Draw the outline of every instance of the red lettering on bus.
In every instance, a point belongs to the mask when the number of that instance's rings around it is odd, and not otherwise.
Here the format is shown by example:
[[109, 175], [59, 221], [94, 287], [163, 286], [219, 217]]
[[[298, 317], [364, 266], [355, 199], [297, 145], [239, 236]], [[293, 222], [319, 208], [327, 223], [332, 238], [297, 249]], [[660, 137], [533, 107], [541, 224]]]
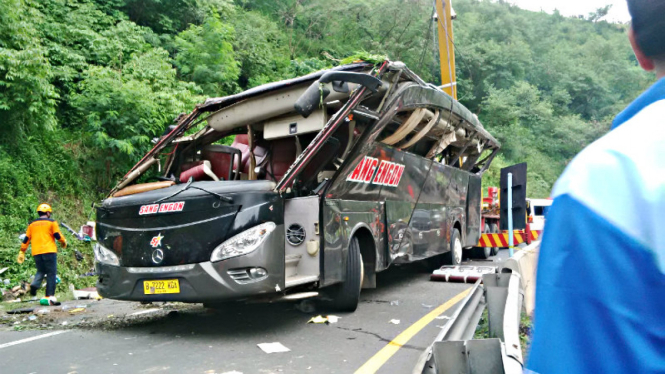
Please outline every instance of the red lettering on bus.
[[373, 181], [374, 184], [381, 184], [381, 181], [385, 175], [386, 167], [388, 163], [386, 162], [388, 161], [381, 161], [381, 162], [378, 168], [378, 171]]
[[378, 165], [378, 159], [371, 158], [369, 163], [368, 161], [369, 166], [363, 176], [362, 181], [366, 183], [372, 182], [371, 181], [372, 177], [373, 177]]
[[366, 158], [365, 158], [359, 162], [347, 179], [349, 181], [357, 181], [359, 178], [364, 165], [366, 160]]

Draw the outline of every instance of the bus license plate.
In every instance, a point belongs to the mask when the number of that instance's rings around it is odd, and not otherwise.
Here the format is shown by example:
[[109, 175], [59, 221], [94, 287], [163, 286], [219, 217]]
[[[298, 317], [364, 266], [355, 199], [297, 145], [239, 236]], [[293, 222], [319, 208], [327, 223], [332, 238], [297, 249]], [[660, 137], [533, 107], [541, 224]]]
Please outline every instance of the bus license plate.
[[179, 283], [179, 279], [170, 279], [166, 280], [149, 280], [144, 281], [144, 294], [163, 294], [180, 293]]

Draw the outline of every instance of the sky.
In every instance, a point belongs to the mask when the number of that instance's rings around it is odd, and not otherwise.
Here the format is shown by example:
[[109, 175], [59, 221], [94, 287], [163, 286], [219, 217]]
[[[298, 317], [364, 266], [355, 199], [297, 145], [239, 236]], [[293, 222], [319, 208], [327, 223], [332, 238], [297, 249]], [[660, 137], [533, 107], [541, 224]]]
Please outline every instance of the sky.
[[627, 9], [626, 0], [507, 0], [521, 8], [536, 11], [544, 11], [550, 13], [557, 8], [561, 14], [565, 16], [573, 16], [582, 15], [586, 16], [597, 9], [609, 4], [612, 4], [609, 14], [604, 20], [612, 22], [627, 22], [631, 20]]

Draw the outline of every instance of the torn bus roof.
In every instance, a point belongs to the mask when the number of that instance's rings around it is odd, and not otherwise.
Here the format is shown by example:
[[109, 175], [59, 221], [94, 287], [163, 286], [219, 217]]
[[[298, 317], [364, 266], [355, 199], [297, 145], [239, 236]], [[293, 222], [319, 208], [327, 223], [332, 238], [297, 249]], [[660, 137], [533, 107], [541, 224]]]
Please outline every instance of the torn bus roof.
[[210, 112], [218, 110], [235, 103], [244, 100], [260, 95], [264, 94], [309, 82], [319, 79], [325, 73], [329, 71], [356, 71], [369, 70], [375, 66], [372, 64], [363, 62], [339, 66], [330, 69], [322, 70], [299, 77], [265, 84], [252, 88], [237, 94], [223, 97], [213, 98], [208, 98], [204, 103], [197, 106], [199, 112]]
[[[320, 151], [341, 123], [350, 116], [372, 120], [363, 124], [372, 131], [384, 131], [383, 139], [373, 138], [380, 142], [401, 149], [413, 149], [427, 145], [429, 152], [421, 150], [423, 156], [430, 158], [447, 152], [447, 157], [461, 169], [485, 171], [501, 144], [486, 131], [476, 116], [460, 103], [438, 88], [425, 82], [400, 62], [385, 61], [381, 64], [356, 63], [324, 70], [300, 77], [262, 85], [237, 94], [219, 98], [211, 98], [199, 105], [189, 115], [180, 115], [178, 126], [160, 139], [155, 147], [143, 157], [112, 190], [111, 194], [125, 187], [142, 175], [154, 164], [166, 165], [162, 179], [174, 180], [173, 168], [181, 169], [180, 161], [174, 163], [175, 154], [162, 163], [158, 159], [159, 153], [168, 146], [187, 147], [192, 144], [211, 144], [228, 135], [244, 133], [261, 141], [314, 133], [316, 137], [299, 146], [298, 156], [281, 180], [274, 180], [280, 190], [287, 188], [294, 180], [295, 175], [303, 170], [313, 155]], [[203, 123], [207, 125], [194, 134], [182, 137], [189, 129]], [[297, 108], [301, 100], [309, 101], [306, 113]], [[352, 144], [347, 144], [346, 153], [340, 162], [347, 156]], [[395, 112], [399, 115], [389, 114], [388, 108]], [[453, 162], [453, 154], [460, 160]], [[250, 148], [257, 144], [254, 140]]]

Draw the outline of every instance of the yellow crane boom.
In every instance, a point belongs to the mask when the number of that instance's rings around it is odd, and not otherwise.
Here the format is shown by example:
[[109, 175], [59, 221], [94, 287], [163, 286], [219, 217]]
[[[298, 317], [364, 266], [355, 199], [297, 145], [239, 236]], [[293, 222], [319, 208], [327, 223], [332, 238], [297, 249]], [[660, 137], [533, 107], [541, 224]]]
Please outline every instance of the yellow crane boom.
[[453, 39], [453, 28], [452, 23], [453, 17], [451, 0], [436, 0], [437, 23], [438, 35], [438, 43], [440, 60], [441, 78], [441, 89], [450, 95], [457, 100], [457, 88], [455, 68], [455, 59]]

